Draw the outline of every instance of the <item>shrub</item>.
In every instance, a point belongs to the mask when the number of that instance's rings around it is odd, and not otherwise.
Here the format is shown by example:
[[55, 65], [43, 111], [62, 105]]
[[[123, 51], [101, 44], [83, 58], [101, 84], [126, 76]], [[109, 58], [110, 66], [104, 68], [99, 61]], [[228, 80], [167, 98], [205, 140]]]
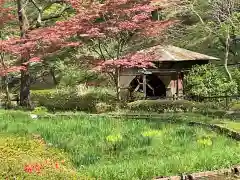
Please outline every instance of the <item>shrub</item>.
[[175, 101], [171, 100], [139, 100], [134, 102], [128, 103], [128, 108], [131, 110], [136, 111], [140, 110], [141, 111], [162, 112], [169, 111], [192, 111], [194, 107], [194, 103], [186, 100], [179, 100]]
[[[199, 65], [191, 69], [191, 70], [185, 78], [185, 90], [187, 95], [201, 96], [203, 97], [220, 96], [233, 95], [238, 94], [238, 83], [236, 80], [238, 79], [237, 72], [238, 71], [234, 72], [234, 76], [232, 77], [235, 77], [235, 73], [237, 78], [233, 78], [233, 81], [229, 81], [227, 76], [224, 69], [216, 67], [215, 65], [211, 64], [206, 64], [208, 65], [199, 66]], [[216, 99], [212, 99], [213, 102]], [[232, 68], [231, 71], [233, 71]]]
[[38, 107], [36, 107], [32, 112], [32, 113], [37, 115], [46, 114], [48, 111], [46, 107], [42, 106]]
[[102, 102], [111, 103], [115, 101], [115, 96], [104, 91], [103, 92], [90, 90], [83, 93], [78, 93], [76, 89], [71, 89], [65, 88], [67, 89], [53, 90], [44, 90], [32, 91], [31, 95], [33, 100], [38, 106], [43, 106], [52, 111], [57, 110], [75, 110], [91, 112], [96, 112], [96, 104], [100, 102]]
[[83, 70], [79, 71], [79, 69], [74, 67], [67, 67], [62, 71], [62, 75], [59, 86], [74, 86], [83, 83], [91, 82], [92, 81], [96, 83], [97, 84], [99, 84], [105, 80], [105, 78], [101, 75], [100, 74], [93, 71], [85, 70]]
[[115, 108], [114, 107], [113, 105], [102, 102], [98, 103], [97, 103], [95, 107], [96, 107], [96, 112], [99, 113], [103, 113], [111, 111]]
[[215, 117], [219, 117], [222, 118], [226, 115], [226, 111], [224, 110], [209, 109], [204, 109], [206, 110], [200, 110], [200, 114], [201, 113], [204, 115]]
[[145, 97], [144, 93], [138, 92], [134, 92], [132, 96], [132, 100], [141, 100], [145, 98]]
[[121, 149], [122, 148], [123, 148], [122, 142], [123, 144], [123, 138], [121, 134], [114, 134], [112, 135], [108, 135], [106, 138], [107, 145], [108, 149], [106, 149], [110, 152], [115, 152]]
[[235, 111], [239, 111], [240, 113], [240, 102], [236, 103], [234, 103], [230, 109], [230, 110]]

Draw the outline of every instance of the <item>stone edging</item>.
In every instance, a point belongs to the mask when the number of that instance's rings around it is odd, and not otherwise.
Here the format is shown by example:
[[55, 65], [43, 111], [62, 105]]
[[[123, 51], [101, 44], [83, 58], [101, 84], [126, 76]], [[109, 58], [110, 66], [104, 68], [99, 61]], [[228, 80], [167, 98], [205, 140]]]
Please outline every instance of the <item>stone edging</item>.
[[155, 180], [200, 180], [202, 178], [206, 178], [211, 179], [211, 177], [214, 178], [221, 176], [236, 175], [240, 175], [240, 165], [236, 166], [233, 167], [233, 168], [217, 170], [213, 171], [209, 171], [196, 173], [189, 174], [177, 176], [161, 177], [157, 177], [153, 179]]
[[240, 133], [236, 131], [223, 127], [222, 127], [218, 125], [212, 124], [208, 124], [200, 122], [189, 122], [188, 124], [191, 126], [201, 126], [206, 128], [210, 128], [212, 130], [216, 131], [225, 135], [234, 139], [238, 141], [240, 141]]

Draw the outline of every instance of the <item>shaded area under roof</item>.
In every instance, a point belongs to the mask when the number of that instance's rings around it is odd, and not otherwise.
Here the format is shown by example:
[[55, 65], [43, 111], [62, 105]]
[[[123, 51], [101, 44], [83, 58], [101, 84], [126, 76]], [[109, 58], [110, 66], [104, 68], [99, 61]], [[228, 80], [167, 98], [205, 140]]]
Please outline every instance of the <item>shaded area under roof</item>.
[[181, 48], [169, 45], [165, 46], [158, 45], [145, 49], [144, 49], [139, 52], [154, 52], [155, 55], [156, 53], [157, 59], [154, 61], [182, 61], [201, 60], [206, 61], [213, 60], [219, 60], [219, 59], [214, 57], [205, 55], [200, 53], [195, 52]]

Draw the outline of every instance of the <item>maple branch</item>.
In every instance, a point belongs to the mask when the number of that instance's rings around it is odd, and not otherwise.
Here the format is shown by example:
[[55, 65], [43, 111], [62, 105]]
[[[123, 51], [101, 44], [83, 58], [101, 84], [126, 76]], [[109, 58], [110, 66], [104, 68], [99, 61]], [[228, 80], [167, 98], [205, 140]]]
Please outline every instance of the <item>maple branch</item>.
[[194, 1], [191, 5], [191, 9], [194, 14], [195, 12], [195, 14], [199, 19], [202, 25], [209, 31], [209, 35], [212, 33], [214, 33], [211, 28], [207, 26], [203, 19], [197, 11], [195, 10], [194, 5], [196, 1]]
[[104, 44], [102, 44], [103, 47], [105, 51], [108, 55], [110, 58], [114, 59], [114, 58], [109, 52]]
[[99, 39], [98, 42], [98, 47], [100, 51], [101, 55], [104, 60], [106, 60], [105, 56], [104, 55], [101, 47], [101, 43]]
[[68, 6], [65, 4], [61, 11], [59, 13], [43, 17], [43, 15], [42, 15], [45, 10], [49, 7], [56, 3], [61, 3], [65, 1], [55, 1], [43, 8], [40, 6], [38, 6], [36, 2], [34, 1], [36, 0], [30, 0], [36, 8], [37, 9], [39, 13], [38, 12], [38, 17], [33, 19], [33, 21], [36, 21], [37, 19], [37, 25], [38, 27], [41, 26], [42, 21], [45, 21], [61, 17], [65, 11], [69, 10], [70, 8], [70, 6]]
[[65, 6], [59, 13], [45, 17], [42, 18], [42, 21], [46, 21], [52, 19], [58, 18], [62, 16], [64, 12], [70, 9], [70, 6]]
[[109, 72], [107, 73], [113, 82], [115, 83], [115, 77], [113, 72]]
[[29, 1], [30, 0], [27, 0], [25, 4], [21, 6], [23, 7], [19, 10], [20, 12], [24, 10], [24, 8], [28, 5]]
[[118, 59], [120, 55], [121, 45], [121, 37], [119, 37], [118, 40], [117, 54], [117, 59]]
[[[201, 23], [205, 28], [208, 32], [209, 30], [209, 35], [206, 37], [210, 37], [212, 33], [213, 34], [217, 36], [220, 42], [223, 46], [224, 47], [226, 48], [224, 49], [229, 51], [227, 52], [233, 53], [231, 54], [235, 55], [235, 52], [231, 49], [230, 45], [228, 45], [227, 41], [226, 41], [219, 36], [219, 34], [214, 31], [208, 26], [206, 24], [203, 19], [197, 11], [195, 10], [194, 5], [196, 1], [194, 1], [191, 5], [191, 9], [199, 19]], [[223, 25], [222, 21], [219, 16], [214, 17], [216, 18], [220, 26], [222, 27]], [[231, 19], [232, 18], [228, 18], [228, 22], [229, 20], [233, 29], [235, 26]], [[229, 5], [227, 10], [228, 12], [228, 16], [232, 15], [231, 14], [231, 10], [230, 12]], [[229, 46], [228, 49], [226, 46]]]
[[35, 1], [36, 0], [31, 0], [29, 1], [33, 3], [32, 4], [36, 7], [39, 12], [43, 11], [42, 10], [42, 7], [39, 7]]
[[41, 6], [38, 6], [36, 2], [34, 1], [36, 0], [30, 0], [34, 6], [35, 6], [39, 13], [38, 14], [37, 22], [37, 26], [41, 26], [42, 20], [42, 16], [43, 10]]
[[127, 43], [128, 42], [130, 41], [133, 35], [134, 34], [127, 33], [126, 37], [125, 38], [123, 34], [121, 37], [122, 41], [119, 43], [121, 43], [120, 46], [121, 44], [120, 49], [120, 51], [122, 54], [123, 48]]
[[101, 57], [101, 53], [98, 52], [96, 48], [95, 50], [93, 43], [93, 40], [91, 40], [92, 42], [92, 46], [89, 47], [88, 45], [88, 49], [91, 51], [92, 50], [95, 52]]

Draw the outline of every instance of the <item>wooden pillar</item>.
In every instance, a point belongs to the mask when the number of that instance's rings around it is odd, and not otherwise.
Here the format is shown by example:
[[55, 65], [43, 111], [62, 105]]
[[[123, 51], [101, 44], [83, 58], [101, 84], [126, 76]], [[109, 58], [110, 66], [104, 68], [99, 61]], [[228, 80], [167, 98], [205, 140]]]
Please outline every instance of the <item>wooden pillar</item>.
[[181, 73], [182, 85], [182, 94], [184, 98], [185, 96], [184, 97], [185, 92], [184, 90], [185, 90], [184, 84], [185, 86], [184, 76], [184, 72]]
[[177, 82], [176, 87], [176, 97], [178, 100], [179, 92], [179, 72], [177, 70], [176, 72], [177, 79], [176, 84]]
[[147, 91], [146, 84], [147, 86], [146, 78], [146, 74], [143, 74], [143, 87], [144, 97], [146, 100], [147, 96]]
[[120, 92], [120, 68], [118, 68], [116, 69], [117, 77], [117, 98], [120, 102], [121, 99]]

